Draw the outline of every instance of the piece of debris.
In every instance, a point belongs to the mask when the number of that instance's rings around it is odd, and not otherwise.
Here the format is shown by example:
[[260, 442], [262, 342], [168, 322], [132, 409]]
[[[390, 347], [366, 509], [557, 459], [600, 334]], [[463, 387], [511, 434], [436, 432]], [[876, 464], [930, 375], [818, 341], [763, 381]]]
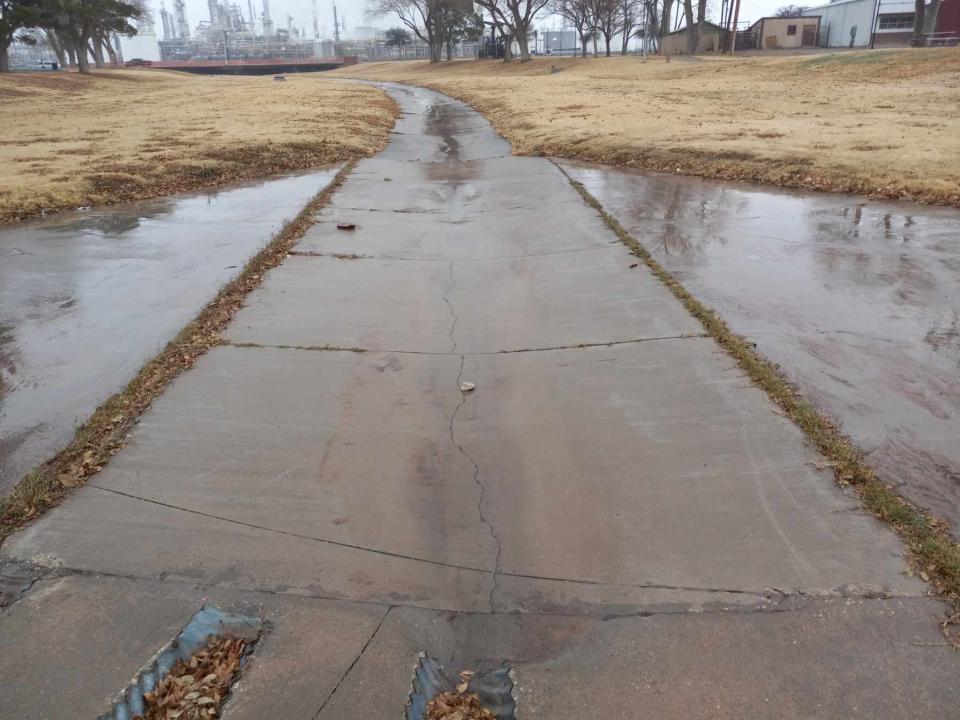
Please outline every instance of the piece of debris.
[[285, 76], [281, 75], [277, 75], [273, 77], [274, 81], [284, 81], [286, 80]]
[[356, 224], [354, 223], [342, 222], [338, 222], [336, 226], [338, 230], [344, 230], [351, 231], [356, 229]]
[[476, 386], [475, 383], [467, 381], [462, 381], [459, 386], [461, 392], [468, 393], [474, 391]]
[[639, 265], [639, 263], [634, 263], [628, 266], [631, 269], [637, 268]]
[[152, 691], [144, 693], [145, 714], [136, 716], [135, 720], [205, 720], [219, 717], [220, 708], [226, 699], [231, 685], [240, 668], [241, 661], [248, 644], [246, 639], [223, 635], [210, 635], [203, 646], [188, 658], [178, 660]]

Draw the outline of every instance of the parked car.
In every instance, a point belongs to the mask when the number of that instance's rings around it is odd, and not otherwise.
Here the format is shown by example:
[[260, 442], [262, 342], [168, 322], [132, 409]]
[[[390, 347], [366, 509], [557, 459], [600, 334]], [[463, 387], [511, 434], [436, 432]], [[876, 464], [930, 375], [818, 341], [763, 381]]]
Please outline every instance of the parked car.
[[125, 67], [150, 67], [153, 62], [139, 58], [134, 58], [125, 62]]

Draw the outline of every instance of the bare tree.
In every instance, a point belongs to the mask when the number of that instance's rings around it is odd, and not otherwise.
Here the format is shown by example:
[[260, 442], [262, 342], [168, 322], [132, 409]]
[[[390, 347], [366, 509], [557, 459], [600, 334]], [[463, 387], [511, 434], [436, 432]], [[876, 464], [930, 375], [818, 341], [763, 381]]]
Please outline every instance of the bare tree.
[[554, 0], [547, 9], [553, 14], [558, 15], [571, 23], [577, 33], [581, 43], [581, 53], [584, 58], [587, 54], [587, 42], [591, 35], [593, 27], [591, 9], [591, 0]]
[[642, 25], [645, 21], [645, 15], [646, 5], [645, 0], [615, 0], [620, 14], [621, 55], [627, 55], [629, 42], [634, 37], [639, 35], [642, 30]]
[[618, 0], [592, 0], [594, 30], [604, 37], [605, 47], [605, 54], [608, 58], [611, 54], [611, 42], [614, 36], [620, 32], [623, 24]]
[[476, 0], [476, 4], [485, 9], [516, 41], [520, 50], [521, 62], [530, 61], [528, 38], [533, 21], [537, 14], [547, 5], [550, 0]]
[[371, 19], [383, 18], [394, 15], [419, 38], [428, 45], [431, 63], [438, 62], [441, 58], [443, 39], [438, 31], [438, 24], [437, 20], [439, 3], [435, 0], [372, 0], [366, 13], [367, 17]]

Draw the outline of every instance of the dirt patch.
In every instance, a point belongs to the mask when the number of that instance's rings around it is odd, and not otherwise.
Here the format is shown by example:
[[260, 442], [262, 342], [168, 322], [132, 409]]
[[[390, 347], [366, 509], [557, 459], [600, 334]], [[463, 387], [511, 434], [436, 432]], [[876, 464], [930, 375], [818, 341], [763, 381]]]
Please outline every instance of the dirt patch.
[[242, 659], [248, 648], [248, 641], [241, 638], [211, 635], [204, 646], [187, 659], [178, 660], [153, 690], [144, 694], [145, 714], [136, 716], [135, 720], [205, 720], [219, 717], [220, 709], [227, 698], [230, 688], [240, 671]]
[[315, 221], [315, 217], [354, 167], [352, 160], [344, 166], [329, 186], [311, 200], [296, 218], [286, 224], [264, 249], [251, 259], [237, 278], [227, 284], [173, 340], [153, 359], [145, 364], [125, 388], [111, 397], [77, 430], [71, 443], [54, 457], [33, 470], [17, 484], [9, 494], [0, 498], [0, 542], [11, 533], [60, 501], [71, 489], [84, 484], [88, 478], [101, 470], [128, 441], [136, 420], [177, 376], [189, 369], [211, 348], [222, 343], [221, 333], [245, 301], [246, 296], [260, 284], [265, 273], [282, 262], [290, 253], [295, 243]]
[[337, 70], [334, 75], [405, 82], [435, 89], [462, 100], [486, 115], [518, 154], [555, 156], [661, 171], [960, 206], [960, 115], [947, 111], [960, 101], [960, 47], [834, 53], [813, 57], [705, 57], [697, 63], [666, 63], [660, 58], [542, 58], [526, 64], [468, 60], [433, 64], [414, 62], [366, 64]]
[[[122, 70], [81, 76], [75, 73], [22, 73], [0, 76], [0, 97], [18, 98], [16, 102], [0, 103], [0, 126], [18, 140], [0, 143], [0, 223], [76, 207], [109, 204], [228, 184], [290, 171], [302, 170], [372, 155], [384, 146], [398, 112], [396, 104], [377, 88], [322, 79], [318, 74], [296, 74], [283, 83], [274, 83], [270, 77], [196, 76], [156, 70]], [[27, 142], [32, 169], [16, 162]]]

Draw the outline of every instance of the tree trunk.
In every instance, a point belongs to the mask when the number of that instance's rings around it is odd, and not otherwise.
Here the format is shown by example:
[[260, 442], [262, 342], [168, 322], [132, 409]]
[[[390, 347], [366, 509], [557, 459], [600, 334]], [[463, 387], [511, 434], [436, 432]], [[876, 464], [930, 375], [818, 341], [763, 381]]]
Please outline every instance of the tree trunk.
[[662, 20], [660, 29], [661, 37], [667, 32], [671, 24], [673, 0], [663, 0]]
[[595, 32], [592, 37], [593, 43], [593, 56], [594, 58], [598, 57], [598, 48], [597, 35]]
[[611, 38], [605, 35], [605, 56], [610, 58], [611, 54]]
[[699, 30], [694, 24], [693, 6], [692, 5], [693, 0], [683, 0], [684, 8], [684, 15], [686, 27], [687, 47], [687, 53], [691, 55], [696, 54], [699, 43]]
[[105, 49], [109, 58], [110, 65], [113, 69], [119, 67], [118, 57], [110, 42], [108, 35], [104, 33], [101, 37], [101, 42], [103, 49]]
[[915, 48], [923, 45], [923, 40], [925, 5], [924, 0], [915, 0], [915, 13], [912, 44]]
[[66, 54], [63, 45], [54, 32], [48, 30], [47, 33], [48, 42], [56, 55], [60, 68], [66, 67], [67, 63]]
[[513, 40], [513, 36], [505, 33], [503, 36], [504, 42], [504, 51], [503, 62], [507, 63], [512, 62], [513, 58], [512, 44]]
[[527, 34], [525, 30], [522, 30], [516, 37], [520, 52], [520, 62], [526, 62], [530, 61], [529, 44]]
[[449, 39], [446, 43], [446, 57], [447, 61], [451, 61], [452, 57], [452, 43]]
[[74, 42], [78, 72], [85, 74], [90, 73], [88, 49], [89, 37], [85, 30], [76, 34], [75, 43]]
[[580, 35], [581, 47], [581, 56], [585, 58], [587, 57], [587, 45], [589, 38], [589, 36], [585, 34]]
[[5, 73], [10, 71], [9, 65], [8, 44], [4, 43], [0, 43], [0, 73]]

